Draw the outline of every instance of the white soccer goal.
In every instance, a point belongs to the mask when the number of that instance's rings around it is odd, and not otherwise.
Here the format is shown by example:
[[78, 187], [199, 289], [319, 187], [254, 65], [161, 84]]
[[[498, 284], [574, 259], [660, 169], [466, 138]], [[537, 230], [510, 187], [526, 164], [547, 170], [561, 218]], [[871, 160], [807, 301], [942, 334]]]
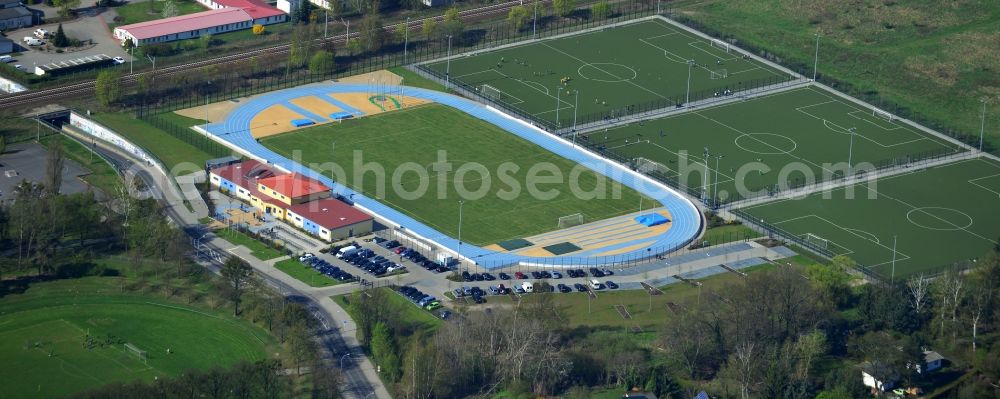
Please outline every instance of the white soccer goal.
[[557, 224], [558, 228], [566, 228], [583, 224], [584, 218], [582, 213], [578, 213], [570, 215], [564, 216], [558, 218], [558, 222]]
[[146, 361], [148, 357], [146, 351], [140, 349], [136, 346], [130, 343], [123, 344], [127, 352], [136, 356], [144, 362]]
[[498, 101], [505, 101], [502, 91], [488, 84], [483, 84], [480, 88], [480, 94], [484, 97], [491, 100]]
[[729, 43], [726, 42], [718, 39], [712, 39], [710, 43], [712, 47], [715, 47], [723, 50], [728, 53], [730, 52], [730, 47]]
[[711, 71], [711, 78], [712, 80], [723, 79], [728, 77], [728, 70], [726, 69], [721, 69], [717, 70]]
[[826, 239], [814, 234], [810, 233], [804, 233], [803, 238], [806, 242], [810, 243], [815, 246], [824, 249], [829, 249], [829, 240]]
[[635, 167], [637, 171], [644, 174], [654, 172], [658, 172], [664, 174], [668, 174], [672, 171], [667, 166], [655, 161], [642, 157], [636, 157], [635, 160]]
[[894, 115], [886, 111], [876, 108], [872, 108], [873, 111], [872, 115], [875, 117], [884, 119], [891, 122], [895, 120]]

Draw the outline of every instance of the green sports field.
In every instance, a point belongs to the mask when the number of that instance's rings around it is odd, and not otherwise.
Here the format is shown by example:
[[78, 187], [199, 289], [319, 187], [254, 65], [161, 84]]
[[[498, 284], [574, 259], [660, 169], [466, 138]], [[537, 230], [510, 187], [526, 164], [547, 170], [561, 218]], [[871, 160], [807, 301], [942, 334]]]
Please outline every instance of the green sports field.
[[[983, 159], [973, 159], [881, 179], [871, 185], [867, 183], [853, 186], [854, 198], [848, 199], [848, 188], [832, 190], [824, 199], [824, 193], [816, 193], [803, 199], [778, 201], [743, 209], [751, 218], [763, 221], [827, 249], [836, 254], [846, 254], [862, 265], [885, 277], [892, 274], [893, 240], [897, 238], [895, 276], [899, 278], [920, 273], [934, 273], [955, 262], [972, 259], [987, 253], [1000, 237], [1000, 176], [1000, 162]], [[876, 195], [869, 200], [869, 193]]]
[[[683, 30], [660, 19], [652, 19], [620, 26], [559, 38], [530, 43], [429, 64], [424, 66], [443, 76], [450, 70], [451, 80], [480, 91], [483, 95], [505, 103], [540, 121], [565, 127], [572, 126], [575, 106], [580, 123], [618, 114], [631, 107], [641, 109], [666, 107], [685, 102], [688, 80], [688, 60], [694, 60], [690, 73], [691, 100], [705, 98], [725, 89], [737, 90], [790, 79], [789, 75], [750, 59], [746, 59], [734, 49], [728, 51], [725, 46]], [[571, 79], [565, 84], [561, 83], [563, 78]]]
[[[715, 198], [717, 189], [720, 204], [783, 188], [809, 183], [807, 173], [819, 181], [845, 175], [849, 152], [856, 170], [863, 169], [862, 161], [876, 166], [896, 164], [959, 150], [954, 145], [897, 121], [874, 115], [873, 111], [817, 87], [808, 87], [708, 108], [695, 110], [663, 118], [592, 132], [578, 138], [591, 147], [611, 152], [624, 159], [640, 159], [635, 165], [645, 171], [657, 171], [691, 188], [695, 195], [701, 196], [703, 188], [708, 190], [704, 197]], [[707, 181], [703, 178], [706, 169], [704, 152], [708, 149]]]
[[[117, 381], [126, 382], [135, 381], [152, 382], [155, 377], [163, 378], [178, 375], [189, 368], [206, 369], [216, 366], [225, 367], [241, 360], [251, 361], [265, 358], [275, 342], [265, 331], [244, 321], [229, 317], [225, 309], [220, 311], [163, 300], [161, 294], [149, 295], [121, 294], [118, 277], [88, 277], [32, 284], [25, 293], [4, 295], [0, 304], [0, 352], [4, 360], [0, 364], [0, 374], [4, 380], [2, 396], [22, 398], [33, 397], [62, 397]], [[148, 358], [145, 362], [123, 349], [126, 341], [147, 352]], [[85, 345], [87, 333], [96, 340], [89, 349]]]
[[[290, 159], [295, 159], [366, 195], [394, 208], [451, 237], [457, 237], [460, 197], [455, 185], [455, 177], [463, 166], [475, 162], [483, 166], [471, 169], [489, 173], [486, 179], [475, 171], [465, 174], [462, 182], [467, 191], [481, 193], [464, 198], [462, 240], [477, 245], [484, 245], [558, 229], [558, 217], [582, 213], [585, 223], [637, 211], [640, 205], [638, 193], [611, 180], [604, 179], [604, 199], [582, 199], [572, 194], [568, 180], [576, 164], [497, 127], [445, 106], [432, 104], [413, 108], [346, 121], [340, 124], [323, 125], [262, 139], [261, 144]], [[550, 163], [561, 172], [562, 183], [539, 184], [538, 190], [559, 190], [551, 200], [531, 194], [525, 181], [532, 166]], [[580, 172], [578, 186], [584, 191], [594, 190], [599, 182], [597, 173], [587, 169]], [[453, 169], [443, 180], [430, 167], [439, 160], [439, 151], [444, 151]], [[383, 186], [371, 171], [358, 178], [361, 162], [377, 164], [386, 171]], [[428, 171], [429, 180], [420, 179], [414, 171], [400, 174], [396, 180], [392, 176], [403, 164]], [[514, 166], [518, 169], [502, 172], [516, 182], [516, 188], [500, 178], [501, 165]], [[329, 161], [344, 169], [345, 184], [332, 170]], [[407, 193], [419, 193], [422, 182], [426, 184], [424, 194], [411, 196]], [[364, 160], [355, 161], [356, 151]], [[506, 197], [518, 188], [519, 194]], [[615, 190], [621, 192], [616, 200]]]

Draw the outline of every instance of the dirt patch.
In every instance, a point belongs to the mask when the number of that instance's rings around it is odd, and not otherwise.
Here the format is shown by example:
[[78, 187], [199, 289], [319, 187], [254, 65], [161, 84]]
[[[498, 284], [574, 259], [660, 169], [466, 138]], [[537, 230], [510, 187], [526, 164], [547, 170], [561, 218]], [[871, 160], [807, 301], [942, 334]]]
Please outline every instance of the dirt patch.
[[240, 105], [242, 99], [231, 100], [207, 104], [207, 106], [203, 105], [174, 111], [176, 114], [190, 118], [200, 120], [205, 120], [207, 114], [209, 122], [216, 123], [224, 121], [228, 115]]
[[376, 71], [339, 79], [338, 82], [346, 83], [369, 84], [400, 85], [404, 82], [402, 77], [387, 70]]

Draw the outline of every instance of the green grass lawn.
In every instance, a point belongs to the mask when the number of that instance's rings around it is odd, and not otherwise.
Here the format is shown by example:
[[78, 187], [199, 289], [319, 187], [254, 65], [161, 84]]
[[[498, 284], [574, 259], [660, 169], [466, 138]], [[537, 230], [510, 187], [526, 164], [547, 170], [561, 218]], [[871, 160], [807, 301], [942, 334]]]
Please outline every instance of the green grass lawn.
[[[471, 117], [458, 110], [440, 105], [428, 105], [419, 107], [295, 131], [261, 140], [265, 146], [293, 160], [300, 150], [302, 162], [344, 184], [400, 211], [451, 237], [457, 237], [459, 200], [464, 198], [462, 240], [480, 245], [556, 230], [559, 217], [579, 213], [589, 222], [637, 211], [639, 207], [639, 194], [590, 170], [580, 170], [578, 187], [584, 191], [596, 189], [605, 193], [605, 199], [582, 199], [572, 193], [572, 187], [568, 181], [575, 164], [495, 126]], [[560, 190], [551, 200], [532, 194], [526, 180], [530, 167], [549, 163], [560, 171], [563, 182], [538, 185], [539, 190]], [[385, 169], [387, 188], [379, 189], [380, 184], [372, 171], [358, 178], [360, 162], [353, 158], [358, 151], [366, 163], [374, 163]], [[454, 169], [443, 180], [430, 165], [438, 162], [438, 151], [445, 151]], [[460, 169], [469, 169], [472, 161], [480, 164], [460, 182], [470, 194], [460, 196], [454, 179]], [[346, 171], [342, 179], [331, 168], [320, 165], [333, 161]], [[424, 170], [429, 180], [418, 177], [413, 167]], [[503, 166], [515, 166], [520, 170], [509, 170], [498, 178]], [[490, 179], [482, 179], [479, 172], [484, 168], [490, 175]], [[510, 196], [515, 183], [520, 192]], [[620, 188], [620, 198], [615, 200], [615, 188]], [[472, 193], [483, 188], [480, 199]], [[407, 170], [395, 178], [392, 174]], [[601, 179], [605, 189], [600, 190]]]
[[587, 137], [591, 146], [604, 149], [629, 159], [641, 157], [656, 163], [642, 162], [699, 193], [704, 189], [705, 149], [709, 151], [707, 197], [714, 198], [717, 191], [720, 203], [764, 194], [777, 188], [793, 187], [846, 174], [849, 157], [856, 170], [863, 170], [865, 161], [874, 166], [898, 164], [913, 159], [958, 151], [952, 144], [903, 124], [873, 116], [873, 111], [847, 101], [819, 88], [810, 87], [775, 94], [751, 100], [708, 108], [592, 133]]
[[[976, 258], [988, 252], [1000, 237], [1000, 189], [1000, 162], [983, 159], [974, 159], [882, 179], [870, 185], [865, 184], [833, 190], [826, 199], [823, 192], [798, 200], [777, 201], [744, 209], [753, 219], [760, 219], [800, 238], [812, 233], [810, 241], [837, 254], [845, 254], [886, 278], [892, 274], [893, 242], [896, 238], [895, 277], [900, 278], [919, 273], [934, 273], [955, 262]], [[849, 194], [849, 189], [854, 189], [853, 198]]]
[[[206, 160], [217, 157], [200, 148], [173, 136], [168, 133], [126, 113], [94, 113], [91, 118], [118, 133], [148, 151], [162, 161], [169, 170], [177, 165], [185, 163], [196, 168], [203, 168]], [[161, 115], [167, 118], [184, 118], [171, 113]], [[194, 122], [186, 127], [193, 126], [199, 122]], [[185, 117], [191, 121], [197, 121]], [[198, 134], [192, 131], [192, 135]], [[201, 140], [210, 140], [202, 138]]]
[[341, 282], [323, 274], [307, 265], [300, 262], [296, 259], [286, 259], [276, 263], [274, 267], [312, 287], [325, 287], [340, 284]]
[[682, 0], [670, 4], [675, 12], [713, 30], [774, 54], [787, 65], [800, 65], [811, 74], [816, 32], [820, 32], [819, 74], [850, 83], [860, 92], [868, 92], [894, 101], [911, 111], [945, 127], [978, 136], [980, 128], [981, 98], [993, 99], [986, 112], [987, 139], [1000, 151], [1000, 130], [988, 128], [1000, 125], [1000, 114], [996, 107], [997, 91], [1000, 87], [995, 66], [1000, 58], [1000, 2], [944, 2], [932, 0], [857, 3], [837, 1], [807, 2], [776, 2], [767, 0], [717, 1]]
[[761, 235], [743, 224], [731, 224], [707, 229], [700, 241], [708, 241], [710, 245], [715, 245], [737, 241], [756, 238]]
[[433, 80], [428, 79], [404, 67], [394, 67], [387, 70], [402, 77], [404, 85], [409, 86], [445, 92], [448, 91], [443, 85]]
[[[388, 287], [375, 288], [384, 292], [388, 306], [394, 316], [392, 323], [402, 329], [411, 332], [421, 330], [425, 330], [431, 332], [441, 326], [444, 321], [437, 317], [429, 311], [419, 307]], [[349, 300], [348, 295], [341, 295], [330, 297], [335, 301], [346, 309], [350, 315], [353, 311], [349, 304]], [[352, 318], [358, 320], [357, 316], [352, 314]]]
[[269, 260], [286, 255], [278, 250], [273, 248], [262, 242], [234, 229], [224, 228], [219, 230], [214, 231], [215, 234], [235, 245], [242, 245], [248, 248], [253, 256], [261, 260]]
[[[120, 277], [86, 277], [78, 279], [33, 283], [22, 293], [9, 293], [0, 298], [0, 351], [5, 359], [0, 365], [0, 375], [4, 376], [4, 395], [12, 397], [61, 397], [114, 382], [140, 381], [150, 383], [156, 377], [163, 378], [178, 375], [189, 368], [205, 369], [217, 366], [225, 367], [238, 361], [266, 359], [277, 342], [265, 331], [245, 321], [231, 317], [228, 310], [189, 305], [163, 299], [162, 294], [119, 293]], [[130, 343], [147, 352], [149, 358], [144, 362], [125, 351], [120, 341]], [[102, 343], [89, 349], [83, 346], [88, 333]], [[113, 344], [102, 344], [111, 336]], [[167, 347], [173, 352], [166, 354]]]
[[[722, 47], [712, 46], [710, 41], [675, 27], [659, 19], [655, 19], [562, 38], [546, 40], [454, 59], [450, 63], [450, 79], [478, 89], [487, 84], [503, 93], [483, 92], [523, 111], [538, 120], [553, 123], [557, 121], [556, 104], [559, 104], [558, 121], [561, 126], [572, 126], [575, 106], [580, 121], [594, 121], [619, 113], [627, 107], [639, 109], [662, 108], [685, 102], [689, 66], [687, 60], [695, 60], [690, 76], [691, 100], [709, 97], [717, 90], [759, 86], [765, 83], [788, 79], [788, 75], [756, 61], [744, 59], [734, 51], [728, 52]], [[426, 66], [443, 76], [449, 67], [449, 62], [440, 61]], [[566, 85], [560, 82], [565, 78], [571, 79]], [[579, 101], [574, 97], [579, 89]]]
[[84, 181], [101, 190], [107, 193], [112, 193], [121, 181], [120, 177], [111, 165], [98, 155], [92, 153], [90, 149], [71, 139], [60, 134], [43, 137], [41, 140], [41, 144], [47, 147], [55, 140], [59, 140], [64, 150], [66, 157], [78, 163], [93, 173], [81, 177]]
[[[119, 25], [109, 21], [111, 27], [131, 24], [164, 18], [162, 12], [166, 2], [160, 1], [154, 1], [152, 5], [153, 11], [151, 14], [149, 1], [135, 1], [128, 4], [114, 8], [115, 12], [123, 19]], [[187, 0], [174, 0], [178, 15], [184, 15], [199, 12], [209, 10], [195, 1]]]

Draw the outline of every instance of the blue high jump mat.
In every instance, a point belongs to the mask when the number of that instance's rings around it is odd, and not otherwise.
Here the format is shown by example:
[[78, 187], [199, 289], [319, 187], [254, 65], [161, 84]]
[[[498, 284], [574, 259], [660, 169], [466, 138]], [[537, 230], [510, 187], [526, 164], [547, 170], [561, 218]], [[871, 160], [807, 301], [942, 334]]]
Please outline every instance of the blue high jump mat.
[[332, 120], [337, 121], [338, 121], [351, 118], [355, 115], [351, 114], [353, 113], [341, 111], [343, 112], [338, 112], [330, 114], [329, 116]]
[[306, 126], [313, 125], [315, 122], [309, 119], [295, 119], [291, 121], [291, 123], [294, 127], [301, 127]]
[[670, 222], [668, 218], [658, 213], [649, 213], [651, 214], [641, 215], [635, 218], [637, 222], [647, 227], [651, 227]]

